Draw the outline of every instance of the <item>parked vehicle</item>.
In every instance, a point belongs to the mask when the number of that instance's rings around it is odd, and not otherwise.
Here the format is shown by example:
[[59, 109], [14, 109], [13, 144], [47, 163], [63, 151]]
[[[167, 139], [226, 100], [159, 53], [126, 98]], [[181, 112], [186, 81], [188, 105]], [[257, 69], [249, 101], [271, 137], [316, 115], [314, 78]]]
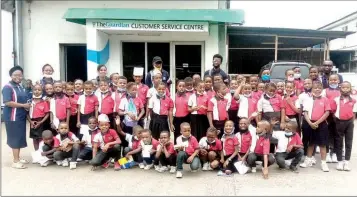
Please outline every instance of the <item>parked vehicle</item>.
[[274, 82], [284, 81], [286, 77], [285, 76], [285, 71], [288, 69], [292, 69], [295, 67], [300, 67], [301, 73], [301, 78], [305, 79], [306, 78], [309, 76], [309, 69], [311, 66], [311, 65], [303, 61], [297, 61], [293, 60], [289, 61], [284, 60], [278, 61], [273, 61], [269, 63], [261, 68], [260, 73], [264, 70], [267, 69], [271, 70], [270, 71], [270, 79], [273, 83]]

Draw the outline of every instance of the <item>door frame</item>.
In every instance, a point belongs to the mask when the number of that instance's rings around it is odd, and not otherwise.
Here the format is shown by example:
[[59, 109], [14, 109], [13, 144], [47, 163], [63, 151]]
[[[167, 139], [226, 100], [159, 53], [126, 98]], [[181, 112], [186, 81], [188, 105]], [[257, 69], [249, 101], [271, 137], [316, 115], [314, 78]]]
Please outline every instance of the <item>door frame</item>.
[[193, 42], [186, 41], [182, 42], [176, 41], [174, 42], [170, 42], [170, 62], [172, 62], [171, 66], [170, 67], [170, 75], [172, 82], [172, 84], [170, 88], [171, 96], [171, 98], [175, 99], [174, 94], [175, 96], [176, 74], [176, 67], [175, 46], [178, 45], [200, 45], [201, 47], [201, 78], [203, 77], [205, 70], [205, 50], [204, 52], [205, 46], [205, 42], [198, 42], [193, 41]]
[[72, 46], [85, 46], [86, 48], [87, 44], [85, 43], [78, 43], [74, 44], [68, 43], [61, 43], [59, 44], [60, 60], [60, 80], [68, 81], [67, 80], [67, 47]]

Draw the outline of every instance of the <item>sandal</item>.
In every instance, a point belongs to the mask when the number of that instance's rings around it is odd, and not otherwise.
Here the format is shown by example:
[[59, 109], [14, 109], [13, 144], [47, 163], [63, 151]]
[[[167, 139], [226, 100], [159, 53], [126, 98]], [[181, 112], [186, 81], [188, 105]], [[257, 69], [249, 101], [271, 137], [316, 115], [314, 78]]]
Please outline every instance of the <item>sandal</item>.
[[18, 169], [25, 169], [28, 167], [24, 166], [24, 164], [20, 162], [15, 162], [17, 163], [13, 163], [12, 166], [13, 168]]
[[28, 160], [24, 159], [20, 159], [19, 162], [23, 164], [28, 164], [30, 162]]

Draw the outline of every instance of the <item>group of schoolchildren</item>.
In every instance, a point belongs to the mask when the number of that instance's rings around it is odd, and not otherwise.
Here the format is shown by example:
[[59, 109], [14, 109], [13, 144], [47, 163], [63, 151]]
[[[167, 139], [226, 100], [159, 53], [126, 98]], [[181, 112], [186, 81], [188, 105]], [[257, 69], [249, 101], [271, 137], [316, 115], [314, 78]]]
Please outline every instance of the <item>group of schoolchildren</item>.
[[[314, 156], [319, 149], [321, 156], [321, 167], [324, 172], [330, 171], [326, 162], [338, 162], [337, 170], [350, 171], [349, 164], [352, 146], [354, 114], [356, 110], [356, 102], [351, 96], [351, 83], [341, 82], [336, 74], [329, 75], [329, 87], [324, 89], [320, 80], [317, 67], [310, 67], [309, 79], [301, 79], [300, 67], [286, 70], [286, 82], [271, 83], [269, 70], [263, 70], [260, 75], [252, 75], [247, 79], [239, 74], [226, 85], [220, 75], [204, 76], [203, 80], [197, 75], [180, 80], [176, 84], [175, 99], [170, 98], [170, 92], [166, 84], [162, 82], [161, 70], [155, 70], [152, 75], [153, 88], [142, 84], [143, 74], [134, 73], [134, 82], [128, 82], [127, 78], [116, 73], [111, 74], [110, 78], [102, 77], [92, 81], [83, 82], [79, 79], [71, 82], [54, 81], [51, 76], [53, 70], [50, 65], [45, 65], [42, 70], [45, 78], [35, 85], [30, 85], [32, 97], [32, 107], [27, 118], [31, 125], [30, 136], [33, 140], [35, 151], [47, 160], [40, 165], [47, 166], [51, 161], [74, 170], [78, 161], [88, 161], [94, 171], [99, 167], [108, 168], [114, 159], [114, 170], [121, 170], [118, 160], [124, 157], [134, 161], [142, 169], [149, 170], [153, 168], [157, 171], [175, 173], [177, 178], [182, 178], [183, 164], [190, 164], [191, 171], [204, 170], [218, 170], [220, 175], [230, 175], [237, 171], [237, 163], [241, 161], [252, 173], [256, 172], [256, 162], [261, 160], [263, 176], [268, 178], [268, 167], [276, 162], [280, 169], [288, 168], [294, 172], [298, 172], [298, 166], [306, 168], [316, 164]], [[105, 65], [99, 65], [97, 71], [106, 70]], [[333, 142], [334, 147], [329, 149], [329, 142]], [[343, 157], [343, 141], [345, 141], [345, 149]]]

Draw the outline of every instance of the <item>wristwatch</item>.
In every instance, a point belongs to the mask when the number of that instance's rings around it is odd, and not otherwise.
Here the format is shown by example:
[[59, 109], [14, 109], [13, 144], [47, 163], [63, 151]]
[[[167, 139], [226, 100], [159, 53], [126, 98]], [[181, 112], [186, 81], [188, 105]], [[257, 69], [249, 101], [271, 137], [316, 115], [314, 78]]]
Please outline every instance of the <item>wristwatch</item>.
[[232, 159], [228, 158], [228, 161], [231, 162], [231, 160]]

